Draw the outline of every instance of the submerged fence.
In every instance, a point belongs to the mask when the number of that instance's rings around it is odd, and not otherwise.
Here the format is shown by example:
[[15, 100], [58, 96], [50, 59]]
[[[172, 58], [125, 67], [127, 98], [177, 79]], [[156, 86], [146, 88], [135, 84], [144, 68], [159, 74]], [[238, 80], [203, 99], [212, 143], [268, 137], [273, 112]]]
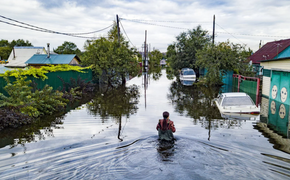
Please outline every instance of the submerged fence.
[[233, 92], [244, 92], [248, 94], [253, 100], [258, 107], [259, 101], [259, 95], [260, 79], [255, 77], [247, 77], [240, 75], [234, 74], [233, 77]]
[[[27, 76], [27, 80], [30, 80], [37, 84], [36, 88], [37, 87], [39, 89], [43, 89], [43, 88], [46, 84], [52, 87], [53, 87], [54, 90], [62, 89], [63, 87], [63, 81], [67, 83], [71, 83], [71, 79], [74, 79], [76, 82], [78, 79], [79, 78], [86, 81], [87, 82], [92, 80], [92, 70], [90, 69], [86, 69], [81, 71], [84, 71], [82, 72], [72, 71], [68, 71], [50, 72], [45, 75], [49, 78], [44, 80], [43, 80], [40, 78], [36, 78], [32, 76]], [[5, 95], [7, 95], [7, 93], [4, 89], [4, 88], [7, 84], [5, 79], [2, 77], [0, 77], [0, 93], [2, 93]], [[15, 81], [15, 77], [11, 77], [9, 78], [11, 82]]]

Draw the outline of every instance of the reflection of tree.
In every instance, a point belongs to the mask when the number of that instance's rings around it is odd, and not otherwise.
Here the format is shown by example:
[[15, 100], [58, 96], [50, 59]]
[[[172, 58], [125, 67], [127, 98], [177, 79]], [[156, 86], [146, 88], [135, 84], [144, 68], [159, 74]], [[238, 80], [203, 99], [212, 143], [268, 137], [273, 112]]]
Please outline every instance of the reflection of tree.
[[152, 75], [153, 80], [155, 80], [155, 81], [159, 79], [162, 75], [161, 71], [161, 67], [159, 66], [155, 67], [150, 67], [147, 73], [149, 77], [150, 76]]
[[128, 119], [131, 114], [132, 114], [136, 113], [138, 108], [137, 105], [139, 101], [140, 94], [137, 85], [133, 85], [129, 87], [121, 86], [120, 87], [108, 90], [108, 89], [104, 92], [100, 91], [96, 92], [96, 95], [91, 102], [87, 104], [87, 108], [89, 109], [91, 114], [96, 115], [101, 115], [99, 116], [103, 119], [107, 119], [109, 117], [111, 117], [117, 120], [119, 124], [119, 130], [118, 137], [121, 141], [122, 139], [120, 138], [121, 124], [122, 116], [126, 116]]
[[210, 139], [211, 121], [214, 119], [220, 119], [220, 113], [213, 101], [215, 97], [217, 97], [220, 88], [215, 86], [209, 87], [202, 85], [195, 84], [192, 86], [184, 86], [180, 83], [175, 81], [171, 85], [170, 90], [170, 94], [168, 94], [168, 97], [172, 102], [176, 111], [182, 115], [188, 116], [194, 119], [194, 122], [197, 123], [197, 121], [203, 119], [209, 122], [207, 129], [209, 129], [209, 137]]
[[12, 148], [20, 144], [25, 148], [25, 143], [35, 142], [41, 140], [45, 140], [46, 137], [52, 137], [54, 136], [53, 131], [55, 129], [60, 129], [64, 127], [61, 126], [63, 123], [63, 119], [65, 118], [65, 114], [71, 110], [89, 101], [89, 99], [82, 99], [82, 100], [69, 105], [67, 107], [64, 111], [49, 116], [45, 116], [28, 125], [24, 125], [20, 127], [14, 129], [8, 128], [1, 130], [0, 137], [0, 148], [10, 145], [11, 147]]

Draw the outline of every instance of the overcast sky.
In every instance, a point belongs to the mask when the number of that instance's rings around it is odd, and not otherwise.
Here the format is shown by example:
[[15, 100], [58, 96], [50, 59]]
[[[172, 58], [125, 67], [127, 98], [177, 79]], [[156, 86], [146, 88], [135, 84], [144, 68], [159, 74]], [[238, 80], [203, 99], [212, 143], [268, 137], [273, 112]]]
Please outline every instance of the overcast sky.
[[[145, 30], [147, 30], [147, 41], [150, 46], [163, 52], [166, 52], [167, 46], [175, 41], [177, 35], [190, 29], [196, 28], [197, 25], [201, 25], [202, 29], [208, 30], [210, 35], [212, 35], [213, 23], [213, 14], [216, 18], [215, 41], [217, 42], [230, 41], [236, 43], [245, 44], [255, 51], [258, 49], [260, 40], [264, 44], [271, 41], [290, 38], [290, 4], [289, 0], [251, 0], [247, 1], [243, 0], [141, 0], [137, 1], [133, 0], [0, 0], [0, 15], [9, 18], [42, 28], [64, 33], [82, 33], [96, 31], [110, 26], [116, 19], [117, 13], [122, 22], [121, 32], [125, 32], [134, 46], [141, 51], [141, 47], [145, 39]], [[17, 27], [1, 22], [0, 23], [0, 39], [5, 39], [10, 41], [18, 39], [28, 40], [35, 46], [39, 46], [46, 47], [46, 43], [50, 43], [52, 48], [56, 48], [61, 45], [64, 41], [69, 41], [75, 43], [82, 51], [86, 38], [81, 38], [43, 32]], [[88, 37], [95, 37], [106, 36], [109, 29], [103, 31], [91, 34], [81, 35]], [[0, 21], [3, 21], [23, 26], [25, 25], [0, 17]]]

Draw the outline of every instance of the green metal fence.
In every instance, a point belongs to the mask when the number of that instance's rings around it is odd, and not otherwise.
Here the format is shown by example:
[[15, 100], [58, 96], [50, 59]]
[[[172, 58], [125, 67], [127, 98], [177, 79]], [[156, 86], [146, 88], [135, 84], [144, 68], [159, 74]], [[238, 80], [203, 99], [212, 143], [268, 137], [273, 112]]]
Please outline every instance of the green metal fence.
[[[40, 89], [42, 89], [46, 84], [52, 87], [53, 87], [54, 90], [61, 89], [63, 88], [63, 84], [62, 80], [67, 83], [69, 83], [71, 82], [71, 78], [75, 80], [77, 80], [79, 77], [87, 82], [92, 80], [92, 71], [91, 69], [88, 69], [84, 70], [82, 71], [84, 72], [70, 71], [50, 72], [45, 75], [49, 78], [44, 80], [43, 80], [40, 78], [36, 78], [32, 76], [27, 76], [27, 80], [31, 80], [35, 82], [37, 84], [37, 88]], [[7, 92], [3, 89], [6, 85], [7, 84], [5, 79], [2, 77], [0, 77], [0, 93], [2, 93], [7, 96]], [[10, 77], [10, 81], [12, 82], [15, 81], [15, 77]]]
[[256, 104], [257, 106], [259, 103], [259, 92], [260, 80], [259, 78], [251, 77], [247, 77], [239, 75], [234, 74], [233, 77], [233, 92], [244, 92], [248, 94]]

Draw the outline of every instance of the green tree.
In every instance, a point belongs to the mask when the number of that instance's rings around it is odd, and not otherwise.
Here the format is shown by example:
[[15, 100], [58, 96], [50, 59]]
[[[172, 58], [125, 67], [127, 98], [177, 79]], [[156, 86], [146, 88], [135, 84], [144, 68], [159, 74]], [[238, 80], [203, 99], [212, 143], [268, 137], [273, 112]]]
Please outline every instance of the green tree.
[[125, 84], [125, 77], [128, 75], [136, 76], [139, 71], [139, 68], [137, 60], [137, 52], [135, 48], [129, 48], [129, 42], [124, 40], [125, 39], [121, 33], [119, 38], [118, 38], [116, 22], [113, 27], [108, 33], [108, 38], [102, 37], [96, 40], [91, 41], [85, 45], [86, 53], [85, 51], [84, 56], [82, 64], [87, 65], [92, 65], [92, 69], [97, 77], [102, 76], [106, 78], [106, 82], [110, 85], [118, 84]]
[[0, 47], [0, 60], [3, 60], [1, 59], [7, 60], [11, 52], [12, 48], [11, 48], [7, 46], [8, 47]]
[[211, 85], [222, 84], [222, 76], [226, 74], [228, 70], [229, 71], [234, 71], [234, 70], [243, 72], [250, 71], [251, 67], [246, 62], [250, 49], [247, 51], [244, 46], [239, 44], [235, 44], [228, 42], [222, 42], [215, 45], [209, 44], [202, 49], [197, 51], [197, 60], [196, 64], [201, 68], [205, 68], [207, 71], [206, 78], [206, 82]]
[[0, 42], [0, 47], [6, 47], [10, 45], [9, 41], [7, 40], [1, 39]]
[[26, 41], [22, 39], [17, 39], [19, 40], [15, 40], [11, 41], [10, 46], [12, 48], [15, 46], [33, 46], [27, 39]]
[[58, 54], [75, 54], [79, 56], [81, 55], [81, 51], [77, 48], [76, 44], [75, 44], [72, 42], [65, 41], [62, 45], [57, 47], [58, 48], [53, 50], [53, 51]]
[[201, 26], [200, 25], [195, 28], [197, 29], [188, 30], [187, 32], [183, 32], [179, 35], [176, 38], [176, 42], [168, 46], [167, 51], [167, 56], [169, 63], [171, 67], [175, 72], [175, 74], [181, 69], [186, 67], [194, 69], [198, 74], [199, 67], [196, 64], [196, 59], [197, 61], [196, 55], [197, 51], [202, 49], [205, 46], [211, 42], [211, 37], [206, 30], [202, 30]]
[[149, 53], [149, 63], [151, 67], [158, 66], [160, 65], [160, 60], [162, 59], [163, 55], [159, 50], [156, 49], [154, 50], [153, 51]]
[[16, 46], [33, 46], [27, 39], [26, 41], [22, 39], [14, 40], [11, 42], [10, 42], [7, 40], [1, 39], [0, 42], [0, 60], [4, 59], [4, 60], [8, 59], [9, 56], [11, 52], [13, 47]]

